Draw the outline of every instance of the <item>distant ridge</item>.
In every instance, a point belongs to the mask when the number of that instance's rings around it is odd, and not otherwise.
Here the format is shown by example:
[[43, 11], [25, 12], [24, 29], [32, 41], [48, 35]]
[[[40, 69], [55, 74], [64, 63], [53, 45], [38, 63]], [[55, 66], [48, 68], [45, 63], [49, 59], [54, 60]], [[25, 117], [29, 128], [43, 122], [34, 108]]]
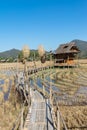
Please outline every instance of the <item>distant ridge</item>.
[[12, 57], [16, 58], [20, 52], [20, 50], [14, 49], [13, 47], [13, 49], [6, 51], [0, 53], [0, 57], [6, 58], [11, 57]]
[[72, 40], [71, 42], [75, 42], [75, 43], [80, 50], [81, 52], [78, 54], [79, 58], [87, 58], [87, 41], [86, 41], [75, 39], [76, 40]]
[[[0, 57], [7, 58], [11, 57], [16, 58], [17, 58], [17, 57], [21, 51], [22, 50], [14, 49], [13, 47], [13, 49], [6, 51], [0, 53]], [[35, 52], [36, 53], [37, 52], [38, 54], [37, 50], [34, 49], [30, 50], [33, 54]]]

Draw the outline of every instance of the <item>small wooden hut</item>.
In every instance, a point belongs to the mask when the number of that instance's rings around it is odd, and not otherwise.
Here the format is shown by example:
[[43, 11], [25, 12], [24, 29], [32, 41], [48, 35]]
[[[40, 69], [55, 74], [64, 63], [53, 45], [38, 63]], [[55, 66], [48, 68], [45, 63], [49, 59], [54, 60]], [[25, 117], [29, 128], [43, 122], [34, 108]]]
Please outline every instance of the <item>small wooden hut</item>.
[[61, 44], [56, 50], [54, 54], [55, 62], [55, 64], [56, 66], [61, 65], [74, 65], [74, 60], [76, 56], [80, 51], [79, 49], [74, 42], [72, 42], [65, 44]]

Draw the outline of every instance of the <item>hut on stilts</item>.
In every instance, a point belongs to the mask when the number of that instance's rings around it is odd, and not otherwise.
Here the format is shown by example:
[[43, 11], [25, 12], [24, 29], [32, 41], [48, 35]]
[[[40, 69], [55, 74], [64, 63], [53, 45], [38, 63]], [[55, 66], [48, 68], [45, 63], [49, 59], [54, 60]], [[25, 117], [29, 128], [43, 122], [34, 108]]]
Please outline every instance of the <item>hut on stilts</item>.
[[62, 44], [57, 48], [54, 54], [55, 61], [54, 65], [55, 63], [55, 66], [76, 66], [76, 64], [75, 60], [77, 55], [80, 51], [79, 49], [74, 42], [69, 42], [71, 43]]

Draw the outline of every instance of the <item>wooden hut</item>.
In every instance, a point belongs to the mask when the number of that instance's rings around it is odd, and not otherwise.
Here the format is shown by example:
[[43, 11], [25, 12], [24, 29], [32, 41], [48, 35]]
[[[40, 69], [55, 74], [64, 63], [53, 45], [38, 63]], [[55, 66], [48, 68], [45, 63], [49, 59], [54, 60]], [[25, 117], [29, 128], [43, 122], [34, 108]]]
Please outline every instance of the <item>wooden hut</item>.
[[65, 44], [61, 44], [56, 50], [54, 54], [55, 62], [55, 66], [62, 65], [74, 65], [74, 60], [76, 56], [80, 51], [74, 42], [72, 42]]

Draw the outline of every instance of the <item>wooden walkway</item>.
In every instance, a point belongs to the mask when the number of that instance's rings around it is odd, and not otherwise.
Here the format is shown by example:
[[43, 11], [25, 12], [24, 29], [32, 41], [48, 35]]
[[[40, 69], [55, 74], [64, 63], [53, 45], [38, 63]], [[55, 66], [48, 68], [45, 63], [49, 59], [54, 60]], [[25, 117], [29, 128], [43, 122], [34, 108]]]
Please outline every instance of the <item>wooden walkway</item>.
[[24, 129], [25, 130], [54, 130], [53, 124], [52, 122], [51, 111], [50, 106], [48, 102], [48, 100], [44, 99], [42, 95], [36, 90], [34, 92], [31, 88], [30, 92], [31, 94], [31, 108], [30, 108], [25, 122]]

